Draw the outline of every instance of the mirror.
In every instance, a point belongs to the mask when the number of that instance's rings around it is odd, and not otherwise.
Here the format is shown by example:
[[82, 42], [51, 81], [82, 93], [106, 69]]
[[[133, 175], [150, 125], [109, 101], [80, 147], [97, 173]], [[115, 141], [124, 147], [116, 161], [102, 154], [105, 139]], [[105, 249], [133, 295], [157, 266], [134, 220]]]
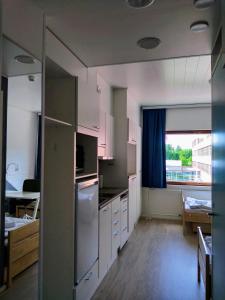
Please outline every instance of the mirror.
[[1, 243], [0, 260], [1, 286], [5, 288], [4, 299], [38, 299], [38, 264], [39, 242], [40, 195], [41, 137], [42, 83], [42, 63], [29, 53], [11, 41], [4, 37], [3, 42], [2, 79], [2, 84], [4, 103], [5, 139], [6, 143], [5, 152], [5, 179], [4, 186], [5, 192], [2, 207], [4, 212], [0, 217], [5, 219], [1, 221]]

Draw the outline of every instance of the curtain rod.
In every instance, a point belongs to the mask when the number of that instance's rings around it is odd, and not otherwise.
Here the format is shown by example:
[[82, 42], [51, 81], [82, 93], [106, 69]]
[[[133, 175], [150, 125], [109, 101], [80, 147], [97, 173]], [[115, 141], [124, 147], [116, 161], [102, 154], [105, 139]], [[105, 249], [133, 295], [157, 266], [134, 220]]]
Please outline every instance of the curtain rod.
[[148, 109], [174, 109], [191, 108], [198, 108], [207, 107], [211, 107], [211, 103], [197, 103], [195, 104], [182, 104], [166, 105], [159, 105], [145, 106], [141, 106], [142, 111], [143, 110]]

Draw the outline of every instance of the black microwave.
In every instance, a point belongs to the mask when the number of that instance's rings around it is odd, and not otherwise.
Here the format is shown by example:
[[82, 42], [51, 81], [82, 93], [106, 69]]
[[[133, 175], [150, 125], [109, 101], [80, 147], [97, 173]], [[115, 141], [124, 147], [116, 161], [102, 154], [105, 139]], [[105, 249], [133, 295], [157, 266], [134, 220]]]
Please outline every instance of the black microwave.
[[77, 173], [81, 173], [84, 172], [84, 146], [80, 145], [77, 145], [76, 148], [76, 171]]

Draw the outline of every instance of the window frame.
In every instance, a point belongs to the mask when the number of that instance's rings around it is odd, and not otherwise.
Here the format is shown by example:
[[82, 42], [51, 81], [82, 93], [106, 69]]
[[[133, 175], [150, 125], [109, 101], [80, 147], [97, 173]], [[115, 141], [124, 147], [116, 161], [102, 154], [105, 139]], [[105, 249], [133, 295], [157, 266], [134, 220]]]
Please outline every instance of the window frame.
[[[189, 186], [212, 186], [212, 183], [208, 182], [198, 182], [180, 181], [168, 181], [167, 179], [167, 185], [171, 185], [182, 186], [180, 185]], [[212, 130], [177, 130], [168, 130], [164, 133], [169, 134], [175, 134], [173, 135], [180, 134], [212, 134]]]

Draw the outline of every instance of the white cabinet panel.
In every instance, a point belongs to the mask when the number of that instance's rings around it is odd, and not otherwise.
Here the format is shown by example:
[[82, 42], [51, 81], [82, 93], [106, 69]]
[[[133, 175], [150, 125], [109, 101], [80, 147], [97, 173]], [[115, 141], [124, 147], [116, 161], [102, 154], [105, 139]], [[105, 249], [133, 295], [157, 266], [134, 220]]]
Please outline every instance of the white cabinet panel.
[[76, 288], [75, 291], [75, 299], [78, 300], [90, 300], [93, 295], [98, 285], [98, 261], [97, 261], [90, 271], [87, 274], [82, 280]]
[[106, 157], [111, 158], [115, 157], [114, 156], [114, 119], [111, 115], [107, 114], [106, 115]]
[[77, 102], [78, 100], [77, 107], [77, 125], [88, 129], [93, 131], [97, 131], [98, 132], [100, 128], [99, 119], [99, 95], [97, 91], [97, 76], [96, 71], [90, 70], [89, 68], [88, 73], [88, 77], [87, 81], [83, 80], [80, 78], [78, 78], [78, 97]]
[[137, 180], [136, 177], [130, 177], [129, 180], [129, 217], [129, 235], [131, 234], [134, 228], [134, 226], [137, 220], [136, 221], [137, 211], [137, 188], [136, 184]]
[[111, 265], [111, 219], [112, 221], [111, 214], [111, 204], [109, 204], [101, 209], [99, 213], [99, 277], [101, 281], [106, 274], [108, 270]]

